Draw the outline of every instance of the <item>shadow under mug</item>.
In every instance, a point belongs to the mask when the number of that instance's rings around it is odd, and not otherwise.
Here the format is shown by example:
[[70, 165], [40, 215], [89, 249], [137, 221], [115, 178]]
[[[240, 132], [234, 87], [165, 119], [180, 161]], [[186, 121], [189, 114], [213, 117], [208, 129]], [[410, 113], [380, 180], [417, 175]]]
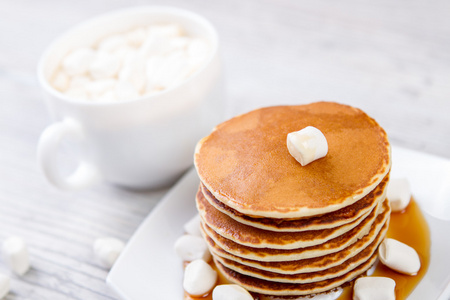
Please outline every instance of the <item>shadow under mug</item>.
[[[46, 128], [41, 135], [38, 146], [38, 162], [49, 182], [62, 189], [82, 189], [102, 181], [129, 188], [136, 189], [156, 188], [171, 183], [192, 165], [194, 150], [197, 142], [222, 120], [224, 108], [224, 98], [222, 73], [218, 50], [218, 39], [216, 31], [210, 23], [202, 17], [191, 12], [175, 8], [150, 6], [126, 9], [106, 14], [82, 23], [51, 44], [42, 57], [38, 66], [38, 79], [44, 90], [44, 98], [48, 109], [55, 122]], [[102, 37], [115, 32], [123, 32], [138, 27], [162, 22], [172, 22], [180, 24], [189, 34], [203, 37], [210, 41], [213, 51], [208, 61], [201, 70], [179, 85], [151, 96], [147, 96], [132, 100], [109, 103], [98, 103], [72, 99], [56, 90], [49, 84], [49, 80], [65, 55], [73, 48], [92, 45]], [[62, 175], [56, 158], [63, 139], [75, 140], [81, 148], [80, 161], [73, 173], [68, 176]]]

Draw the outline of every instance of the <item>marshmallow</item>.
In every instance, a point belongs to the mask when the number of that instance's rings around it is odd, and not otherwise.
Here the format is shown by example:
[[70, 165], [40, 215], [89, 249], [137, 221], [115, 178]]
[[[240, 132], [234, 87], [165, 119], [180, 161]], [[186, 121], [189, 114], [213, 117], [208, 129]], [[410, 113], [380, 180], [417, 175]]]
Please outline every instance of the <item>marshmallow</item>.
[[193, 261], [197, 259], [202, 259], [207, 262], [211, 259], [211, 255], [209, 251], [208, 247], [205, 241], [202, 237], [190, 235], [184, 235], [177, 239], [174, 247], [176, 252], [181, 259], [185, 261]]
[[99, 238], [94, 242], [93, 249], [95, 255], [103, 266], [107, 268], [111, 268], [122, 251], [126, 245], [118, 239], [114, 238]]
[[26, 243], [22, 238], [13, 236], [7, 239], [3, 242], [3, 252], [5, 261], [8, 266], [12, 271], [18, 275], [22, 276], [29, 270], [30, 266], [29, 259], [29, 255]]
[[170, 46], [175, 50], [185, 50], [187, 47], [189, 43], [190, 39], [186, 37], [175, 37], [170, 39]]
[[119, 80], [127, 82], [134, 86], [135, 89], [140, 93], [144, 92], [146, 82], [145, 67], [145, 59], [140, 55], [134, 52], [130, 52], [125, 58], [123, 63], [122, 68], [119, 73]]
[[320, 130], [311, 126], [309, 126], [299, 131], [289, 133], [287, 136], [287, 147], [291, 155], [303, 166], [308, 164], [313, 161], [323, 157], [327, 154], [328, 150], [328, 146], [326, 138]]
[[69, 86], [69, 78], [67, 74], [64, 71], [60, 70], [55, 74], [51, 83], [53, 87], [62, 92], [64, 92]]
[[395, 300], [395, 287], [396, 283], [393, 279], [386, 277], [361, 277], [356, 280], [354, 285], [353, 300]]
[[210, 291], [215, 285], [217, 281], [218, 276], [216, 271], [207, 263], [201, 259], [197, 259], [190, 263], [186, 266], [184, 275], [183, 286], [184, 290], [189, 294], [193, 296], [200, 296], [204, 295]]
[[406, 178], [399, 179], [390, 179], [387, 190], [387, 197], [390, 202], [391, 208], [393, 212], [402, 211], [408, 206], [411, 198], [411, 192], [409, 182]]
[[200, 227], [201, 219], [199, 214], [197, 214], [192, 218], [188, 221], [188, 222], [184, 224], [184, 228], [185, 232], [191, 235], [198, 236], [202, 236]]
[[87, 72], [88, 69], [95, 57], [95, 52], [93, 49], [86, 47], [76, 49], [71, 52], [63, 59], [62, 63], [62, 67], [65, 72], [70, 76], [77, 75], [81, 75]]
[[159, 83], [159, 75], [164, 63], [164, 60], [159, 57], [150, 57], [146, 62], [146, 92], [148, 92], [156, 90], [162, 90], [163, 88]]
[[123, 46], [128, 44], [128, 40], [126, 36], [121, 34], [115, 34], [105, 38], [100, 42], [98, 46], [98, 50], [102, 52], [113, 52], [117, 50], [118, 48], [123, 47]]
[[380, 245], [378, 251], [379, 257], [381, 262], [388, 267], [401, 273], [411, 275], [415, 275], [419, 270], [421, 265], [419, 256], [415, 250], [411, 247], [405, 244], [394, 239], [386, 238]]
[[0, 274], [0, 299], [2, 299], [9, 293], [10, 287], [10, 279], [9, 277], [2, 274]]
[[129, 45], [136, 47], [140, 47], [145, 40], [147, 35], [147, 32], [145, 28], [140, 27], [131, 31], [126, 34], [126, 38]]
[[91, 78], [89, 76], [81, 75], [78, 75], [71, 77], [69, 84], [69, 89], [78, 88], [85, 88], [85, 86], [91, 82], [92, 82]]
[[169, 53], [172, 49], [170, 45], [170, 39], [160, 36], [150, 36], [148, 39], [147, 38], [139, 49], [139, 54], [143, 57], [148, 58], [161, 55], [165, 55]]
[[99, 51], [96, 56], [92, 63], [90, 64], [89, 68], [89, 72], [91, 76], [95, 79], [102, 79], [116, 76], [121, 66], [121, 62], [118, 56], [116, 55], [101, 51]]
[[219, 285], [215, 287], [213, 291], [212, 298], [214, 300], [252, 300], [254, 299], [252, 295], [246, 290], [240, 286], [235, 284], [227, 284], [223, 285]]
[[[174, 22], [165, 24], [154, 24], [147, 27], [138, 27], [124, 33], [110, 35], [89, 47], [84, 47], [73, 50], [63, 59], [61, 68], [56, 71], [50, 83], [56, 89], [75, 99], [98, 101], [104, 102], [136, 99], [141, 96], [150, 96], [180, 84], [201, 68], [202, 68], [209, 56], [212, 49], [207, 39], [187, 36], [182, 27]], [[103, 82], [98, 84], [95, 82], [106, 79], [115, 79], [121, 83], [116, 86], [108, 86]]]

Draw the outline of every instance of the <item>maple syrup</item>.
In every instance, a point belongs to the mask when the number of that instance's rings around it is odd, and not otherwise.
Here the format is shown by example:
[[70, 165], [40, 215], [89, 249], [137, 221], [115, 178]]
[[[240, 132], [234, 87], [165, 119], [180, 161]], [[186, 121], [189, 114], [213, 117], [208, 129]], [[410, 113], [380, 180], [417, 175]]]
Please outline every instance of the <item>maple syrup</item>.
[[[413, 276], [401, 274], [388, 268], [382, 264], [378, 263], [372, 276], [380, 276], [392, 278], [396, 283], [395, 291], [397, 300], [404, 300], [414, 289], [426, 273], [429, 265], [430, 255], [430, 234], [428, 226], [424, 217], [417, 203], [412, 198], [410, 204], [403, 212], [391, 212], [390, 223], [386, 237], [393, 238], [410, 246], [416, 250], [420, 258], [421, 263], [421, 267], [417, 275]], [[337, 300], [351, 300], [353, 292], [351, 284], [343, 289], [343, 292]], [[202, 296], [195, 297], [185, 293], [184, 300], [212, 300], [212, 292]], [[219, 274], [217, 285], [230, 283], [221, 273], [217, 268], [212, 261], [211, 265]]]

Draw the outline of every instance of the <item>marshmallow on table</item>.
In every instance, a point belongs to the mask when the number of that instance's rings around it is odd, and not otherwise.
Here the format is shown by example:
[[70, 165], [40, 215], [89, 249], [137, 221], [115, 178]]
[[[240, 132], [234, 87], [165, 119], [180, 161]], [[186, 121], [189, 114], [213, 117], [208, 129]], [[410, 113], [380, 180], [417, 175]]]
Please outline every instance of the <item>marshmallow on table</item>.
[[391, 238], [386, 238], [380, 245], [378, 251], [379, 257], [381, 262], [388, 267], [401, 273], [411, 275], [415, 275], [419, 270], [421, 265], [419, 256], [415, 250], [411, 247], [403, 243]]
[[215, 285], [217, 281], [218, 276], [216, 271], [212, 269], [212, 267], [202, 259], [198, 259], [193, 261], [186, 266], [184, 275], [183, 286], [184, 290], [189, 294], [193, 296], [200, 296], [205, 294], [212, 290]]
[[240, 286], [235, 284], [227, 284], [223, 285], [219, 285], [215, 287], [213, 291], [212, 298], [214, 300], [252, 300], [254, 299], [252, 295], [246, 290]]
[[15, 273], [20, 276], [25, 274], [29, 270], [30, 266], [29, 259], [29, 255], [26, 243], [22, 238], [13, 236], [7, 239], [3, 242], [3, 249], [4, 259], [9, 268]]
[[10, 279], [8, 276], [1, 274], [0, 275], [0, 299], [2, 299], [9, 293], [10, 287]]
[[312, 126], [308, 126], [301, 130], [294, 132], [289, 133], [287, 136], [287, 147], [291, 155], [303, 166], [308, 164], [313, 161], [323, 157], [327, 154], [328, 150], [328, 146], [326, 138], [320, 130]]
[[198, 236], [190, 235], [183, 235], [176, 241], [175, 246], [175, 250], [179, 257], [185, 261], [193, 261], [197, 259], [202, 259], [207, 262], [211, 259], [211, 255], [209, 251], [208, 247], [205, 241], [202, 237]]
[[387, 191], [387, 197], [390, 202], [391, 208], [393, 212], [400, 211], [404, 210], [409, 204], [411, 197], [411, 192], [409, 182], [405, 177], [400, 179], [391, 179], [388, 184]]
[[115, 238], [98, 238], [94, 243], [93, 249], [95, 255], [103, 266], [107, 268], [111, 268], [126, 245], [121, 241]]
[[353, 300], [395, 300], [395, 287], [396, 283], [393, 279], [386, 277], [362, 277], [357, 279], [354, 285], [353, 296]]
[[202, 236], [200, 227], [201, 221], [200, 215], [198, 214], [197, 214], [192, 218], [188, 221], [188, 222], [184, 224], [184, 228], [185, 232], [191, 235], [198, 236]]

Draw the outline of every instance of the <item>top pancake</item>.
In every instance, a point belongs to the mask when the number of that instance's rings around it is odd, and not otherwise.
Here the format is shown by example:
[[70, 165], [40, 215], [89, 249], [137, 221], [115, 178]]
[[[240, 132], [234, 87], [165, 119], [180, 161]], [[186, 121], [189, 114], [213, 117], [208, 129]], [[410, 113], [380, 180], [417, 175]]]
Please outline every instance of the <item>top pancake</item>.
[[[390, 155], [390, 146], [385, 131], [371, 118], [361, 110], [345, 105], [328, 102], [319, 102], [306, 105], [294, 106], [278, 106], [262, 108], [231, 119], [217, 126], [212, 133], [198, 143], [194, 159], [196, 168], [201, 181], [216, 199], [241, 213], [255, 217], [284, 218], [300, 218], [332, 212], [352, 204], [359, 200], [376, 187], [389, 171], [391, 162]], [[287, 133], [300, 130], [308, 126], [313, 126], [321, 130], [327, 139], [329, 149], [327, 156], [302, 167], [289, 153], [286, 144]]]

